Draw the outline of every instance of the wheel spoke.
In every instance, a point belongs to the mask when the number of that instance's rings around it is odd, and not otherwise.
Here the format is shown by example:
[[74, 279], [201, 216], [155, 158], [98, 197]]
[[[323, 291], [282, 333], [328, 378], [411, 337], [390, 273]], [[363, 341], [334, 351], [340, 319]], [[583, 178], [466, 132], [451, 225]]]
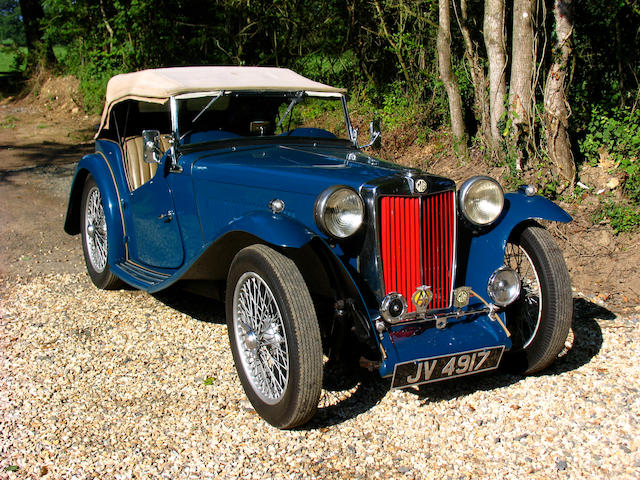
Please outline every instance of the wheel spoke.
[[288, 382], [289, 374], [289, 358], [283, 319], [273, 294], [268, 284], [255, 272], [247, 272], [241, 276], [236, 285], [234, 296], [233, 322], [243, 368], [252, 386], [261, 399], [269, 404], [275, 404], [282, 398]]
[[100, 273], [105, 269], [108, 257], [108, 242], [106, 221], [102, 204], [102, 200], [100, 192], [97, 187], [93, 187], [89, 192], [87, 196], [85, 212], [85, 241], [87, 246], [89, 259], [93, 268]]
[[521, 281], [521, 292], [519, 300], [507, 309], [507, 324], [512, 334], [512, 341], [515, 349], [526, 348], [534, 338], [540, 325], [542, 306], [540, 286], [538, 275], [532, 260], [524, 249], [519, 244], [508, 243], [505, 250], [505, 264], [516, 272]]

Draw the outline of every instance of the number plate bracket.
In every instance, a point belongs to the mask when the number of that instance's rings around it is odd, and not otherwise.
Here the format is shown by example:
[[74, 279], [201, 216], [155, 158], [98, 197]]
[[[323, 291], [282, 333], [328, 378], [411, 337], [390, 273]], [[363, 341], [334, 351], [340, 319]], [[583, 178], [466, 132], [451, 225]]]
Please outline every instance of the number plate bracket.
[[421, 359], [395, 364], [391, 389], [401, 388], [440, 381], [497, 369], [505, 349], [504, 345], [476, 350]]

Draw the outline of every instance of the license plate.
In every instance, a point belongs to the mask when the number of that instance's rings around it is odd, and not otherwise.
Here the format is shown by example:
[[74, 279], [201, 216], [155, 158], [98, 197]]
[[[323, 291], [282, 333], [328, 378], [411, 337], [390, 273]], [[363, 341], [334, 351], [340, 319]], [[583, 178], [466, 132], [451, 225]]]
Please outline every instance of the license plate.
[[399, 388], [444, 380], [492, 370], [498, 368], [505, 346], [498, 346], [471, 351], [433, 357], [396, 364], [394, 370], [391, 388]]

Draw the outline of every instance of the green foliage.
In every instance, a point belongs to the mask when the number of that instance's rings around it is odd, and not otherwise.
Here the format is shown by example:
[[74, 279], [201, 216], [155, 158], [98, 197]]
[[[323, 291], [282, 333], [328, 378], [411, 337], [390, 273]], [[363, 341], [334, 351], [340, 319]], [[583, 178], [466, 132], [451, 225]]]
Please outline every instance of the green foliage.
[[[118, 73], [165, 66], [206, 64], [269, 65], [287, 67], [318, 81], [348, 88], [354, 97], [349, 106], [359, 125], [381, 116], [383, 131], [411, 134], [393, 137], [394, 143], [422, 141], [449, 121], [448, 102], [438, 71], [436, 41], [438, 26], [438, 2], [431, 0], [355, 0], [349, 3], [336, 0], [265, 0], [257, 3], [244, 0], [190, 0], [42, 0], [46, 17], [44, 43], [64, 45], [66, 50], [55, 52], [65, 72], [78, 76], [84, 109], [98, 113], [102, 107], [107, 79]], [[624, 174], [623, 187], [631, 199], [640, 203], [640, 181], [638, 172], [637, 133], [624, 125], [638, 125], [640, 108], [629, 109], [638, 99], [640, 36], [637, 29], [640, 13], [635, 2], [619, 0], [612, 2], [587, 2], [575, 9], [575, 28], [572, 40], [575, 64], [569, 73], [570, 128], [579, 138], [580, 151], [593, 162], [603, 148], [613, 156], [619, 156], [617, 169]], [[460, 88], [469, 131], [474, 136], [474, 94], [469, 67], [463, 57], [460, 10], [451, 9], [452, 66]], [[21, 44], [22, 29], [17, 0], [0, 0], [0, 41], [11, 39], [11, 45]], [[467, 2], [471, 40], [483, 51], [482, 26], [483, 2]], [[549, 178], [550, 166], [541, 147], [527, 150], [524, 158], [546, 170], [540, 183], [552, 197], [559, 186]], [[519, 184], [515, 153], [506, 151], [504, 162], [509, 168], [504, 181], [510, 186]], [[539, 47], [536, 61], [540, 68], [535, 72], [542, 80], [549, 62], [551, 49]], [[15, 60], [15, 71], [24, 67], [20, 53], [10, 57], [4, 48], [0, 52], [0, 67]], [[549, 22], [537, 17], [536, 34], [549, 45]], [[500, 126], [508, 145], [514, 129], [511, 118], [505, 115]], [[533, 128], [523, 139], [539, 147], [543, 142], [539, 128]], [[305, 115], [315, 115], [330, 123], [333, 113], [310, 110]], [[537, 115], [545, 110], [541, 104], [541, 89], [536, 90]], [[536, 116], [534, 125], [541, 125], [544, 120]], [[605, 117], [605, 128], [595, 123]], [[509, 6], [506, 12], [508, 20], [513, 11]]]
[[304, 76], [314, 79], [322, 79], [323, 82], [336, 86], [345, 87], [349, 86], [353, 82], [355, 72], [357, 72], [357, 56], [351, 49], [338, 55], [330, 55], [314, 52], [294, 60], [292, 67], [294, 70]]
[[0, 45], [0, 72], [4, 73], [7, 72], [21, 72], [25, 69], [26, 51], [26, 47], [18, 47], [12, 44]]
[[25, 35], [21, 17], [19, 1], [17, 0], [0, 0], [0, 40], [3, 44], [8, 43], [15, 46], [18, 45], [25, 45]]
[[522, 182], [519, 177], [518, 173], [516, 169], [515, 160], [513, 157], [507, 157], [505, 160], [505, 164], [508, 168], [505, 172], [501, 177], [502, 183], [506, 189], [506, 190], [511, 191], [516, 189]]
[[632, 105], [638, 98], [638, 81], [640, 77], [640, 37], [638, 27], [640, 23], [640, 12], [636, 1], [618, 0], [609, 2], [582, 2], [580, 8], [574, 8], [575, 29], [572, 40], [574, 63], [571, 73], [572, 82], [568, 92], [572, 111], [572, 122], [576, 133], [580, 134], [592, 115], [593, 106], [597, 105], [608, 111], [617, 106]]
[[629, 197], [636, 205], [640, 205], [640, 109], [636, 109], [615, 107], [608, 112], [597, 106], [593, 109], [591, 118], [585, 129], [586, 133], [579, 143], [579, 147], [586, 160], [593, 165], [597, 164], [601, 155], [608, 155], [613, 163], [615, 170], [623, 176], [623, 188]]
[[[113, 58], [109, 54], [94, 52], [82, 53], [81, 46], [76, 44], [70, 48], [71, 54], [68, 55], [66, 64], [69, 72], [76, 76], [80, 81], [79, 87], [82, 98], [82, 103], [85, 110], [89, 112], [99, 113], [104, 105], [105, 92], [108, 81], [111, 77], [119, 73], [124, 73], [126, 70], [117, 68], [117, 62], [113, 62]], [[85, 55], [90, 55], [97, 60], [93, 62], [85, 61]]]
[[594, 223], [598, 223], [606, 219], [608, 219], [612, 228], [616, 234], [623, 232], [632, 232], [636, 230], [640, 227], [640, 212], [636, 206], [619, 204], [610, 200], [600, 207], [595, 213], [592, 219]]
[[[0, 44], [0, 73], [17, 73], [24, 72], [26, 67], [27, 51], [27, 47], [17, 46], [11, 42], [3, 44]], [[53, 48], [58, 61], [66, 57], [67, 49], [65, 46], [58, 45]]]
[[[452, 65], [455, 77], [457, 79], [462, 101], [468, 111], [472, 111], [474, 107], [474, 90], [471, 75], [462, 58], [455, 58]], [[445, 112], [449, 105], [445, 103], [443, 106], [445, 108]]]
[[400, 81], [396, 81], [390, 85], [388, 89], [381, 97], [382, 103], [382, 107], [379, 113], [385, 129], [393, 130], [416, 121], [420, 116], [415, 100], [405, 93], [404, 83]]
[[0, 123], [0, 127], [9, 129], [13, 129], [16, 127], [17, 117], [16, 117], [12, 115], [7, 115], [4, 120], [4, 121]]

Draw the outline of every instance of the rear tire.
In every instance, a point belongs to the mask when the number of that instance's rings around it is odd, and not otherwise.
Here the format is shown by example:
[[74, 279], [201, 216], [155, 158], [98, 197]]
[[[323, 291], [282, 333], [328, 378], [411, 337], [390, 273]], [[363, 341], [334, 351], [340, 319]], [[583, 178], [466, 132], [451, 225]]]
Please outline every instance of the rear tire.
[[124, 284], [120, 279], [111, 272], [108, 262], [108, 235], [107, 226], [103, 203], [102, 195], [93, 177], [89, 175], [86, 180], [83, 192], [81, 206], [81, 229], [82, 243], [85, 262], [89, 276], [96, 287], [106, 290], [120, 289]]
[[233, 261], [228, 275], [226, 301], [226, 314], [229, 338], [236, 368], [246, 394], [258, 414], [275, 427], [286, 429], [301, 425], [310, 419], [316, 411], [321, 391], [323, 371], [321, 337], [314, 307], [308, 289], [300, 272], [292, 260], [264, 245], [253, 245], [240, 251]]
[[544, 369], [554, 362], [564, 347], [572, 321], [573, 306], [570, 277], [562, 253], [550, 234], [540, 226], [529, 226], [514, 235], [507, 244], [505, 252], [505, 264], [516, 271], [521, 280], [520, 298], [506, 309], [506, 324], [512, 335], [513, 348], [506, 354], [504, 366], [510, 370], [530, 374]]

